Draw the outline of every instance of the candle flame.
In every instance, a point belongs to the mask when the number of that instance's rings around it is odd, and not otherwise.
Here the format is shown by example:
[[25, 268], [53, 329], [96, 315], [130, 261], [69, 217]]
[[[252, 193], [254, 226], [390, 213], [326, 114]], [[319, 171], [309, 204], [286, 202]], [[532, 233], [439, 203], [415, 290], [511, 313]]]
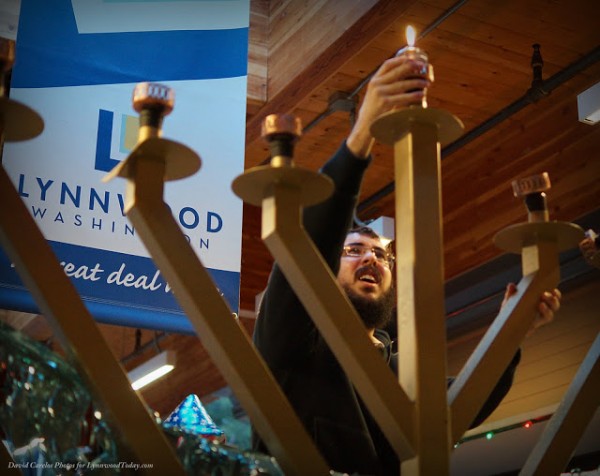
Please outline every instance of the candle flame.
[[414, 46], [416, 36], [416, 32], [414, 28], [410, 25], [409, 24], [406, 28], [406, 35], [407, 45], [412, 47], [413, 46]]

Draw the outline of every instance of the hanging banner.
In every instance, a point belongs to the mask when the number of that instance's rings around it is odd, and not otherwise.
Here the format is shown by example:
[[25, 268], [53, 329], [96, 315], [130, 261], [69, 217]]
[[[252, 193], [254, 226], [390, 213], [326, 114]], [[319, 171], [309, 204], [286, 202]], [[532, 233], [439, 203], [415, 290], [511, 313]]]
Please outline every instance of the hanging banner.
[[[10, 96], [36, 110], [46, 122], [43, 134], [30, 141], [5, 144], [3, 164], [26, 205], [94, 317], [101, 322], [181, 332], [193, 332], [193, 328], [177, 304], [167, 282], [163, 279], [124, 213], [125, 180], [117, 179], [105, 184], [100, 179], [130, 152], [137, 140], [138, 118], [131, 105], [132, 90], [139, 81], [159, 82], [175, 89], [175, 109], [163, 122], [163, 137], [183, 143], [202, 157], [202, 169], [194, 176], [165, 184], [165, 200], [190, 243], [234, 312], [238, 312], [241, 251], [242, 203], [231, 191], [231, 181], [243, 172], [249, 11], [249, 0], [22, 0], [17, 38], [16, 61], [12, 76]], [[0, 308], [37, 313], [37, 307], [5, 255], [0, 253]]]

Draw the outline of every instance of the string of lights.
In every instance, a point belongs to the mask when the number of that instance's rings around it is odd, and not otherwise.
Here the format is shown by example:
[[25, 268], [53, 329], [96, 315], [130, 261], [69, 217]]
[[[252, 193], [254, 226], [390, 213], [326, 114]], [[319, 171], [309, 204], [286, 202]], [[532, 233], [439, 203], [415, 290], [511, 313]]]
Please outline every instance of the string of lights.
[[463, 438], [457, 443], [453, 446], [456, 448], [462, 444], [473, 440], [486, 438], [484, 439], [490, 440], [494, 438], [497, 434], [512, 430], [521, 428], [528, 429], [532, 428], [536, 424], [546, 421], [550, 419], [551, 415], [542, 416], [530, 419], [517, 423], [491, 430], [467, 436]]

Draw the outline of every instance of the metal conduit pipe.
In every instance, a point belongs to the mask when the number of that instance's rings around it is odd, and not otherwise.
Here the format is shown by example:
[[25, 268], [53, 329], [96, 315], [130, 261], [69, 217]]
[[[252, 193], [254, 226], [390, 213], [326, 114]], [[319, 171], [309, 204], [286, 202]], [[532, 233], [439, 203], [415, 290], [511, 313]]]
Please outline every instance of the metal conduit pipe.
[[135, 347], [134, 351], [120, 359], [120, 364], [124, 365], [145, 353], [148, 349], [153, 348], [159, 353], [160, 349], [159, 345], [164, 339], [171, 334], [164, 332], [157, 332], [152, 340], [148, 341], [142, 345]]
[[539, 99], [547, 95], [553, 90], [576, 75], [577, 74], [600, 60], [600, 46], [596, 48], [576, 62], [570, 65], [536, 87], [532, 87], [519, 99], [511, 104], [489, 119], [455, 141], [447, 146], [442, 151], [442, 158], [451, 154], [473, 140], [525, 107], [536, 102]]
[[[571, 64], [550, 78], [529, 89], [524, 95], [473, 129], [442, 149], [441, 153], [442, 159], [455, 152], [519, 111], [525, 107], [538, 101], [541, 97], [545, 96], [577, 74], [600, 60], [600, 47], [597, 47], [575, 62]], [[357, 212], [364, 211], [381, 199], [394, 191], [395, 187], [394, 182], [391, 182], [357, 205]]]

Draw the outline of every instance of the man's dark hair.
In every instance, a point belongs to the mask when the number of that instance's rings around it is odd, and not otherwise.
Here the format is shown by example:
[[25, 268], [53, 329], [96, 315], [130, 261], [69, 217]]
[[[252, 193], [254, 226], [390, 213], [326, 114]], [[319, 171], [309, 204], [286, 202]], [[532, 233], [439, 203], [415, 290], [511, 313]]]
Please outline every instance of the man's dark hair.
[[358, 234], [368, 236], [372, 238], [379, 239], [381, 238], [379, 234], [377, 233], [371, 228], [367, 226], [358, 226], [360, 227], [355, 227], [349, 230], [347, 234], [357, 233]]
[[[367, 226], [360, 226], [349, 229], [347, 235], [355, 233], [366, 236], [372, 238], [381, 240], [381, 236], [371, 228]], [[392, 259], [396, 258], [395, 257], [395, 249], [392, 241], [389, 244], [385, 246], [386, 251], [391, 255]]]

